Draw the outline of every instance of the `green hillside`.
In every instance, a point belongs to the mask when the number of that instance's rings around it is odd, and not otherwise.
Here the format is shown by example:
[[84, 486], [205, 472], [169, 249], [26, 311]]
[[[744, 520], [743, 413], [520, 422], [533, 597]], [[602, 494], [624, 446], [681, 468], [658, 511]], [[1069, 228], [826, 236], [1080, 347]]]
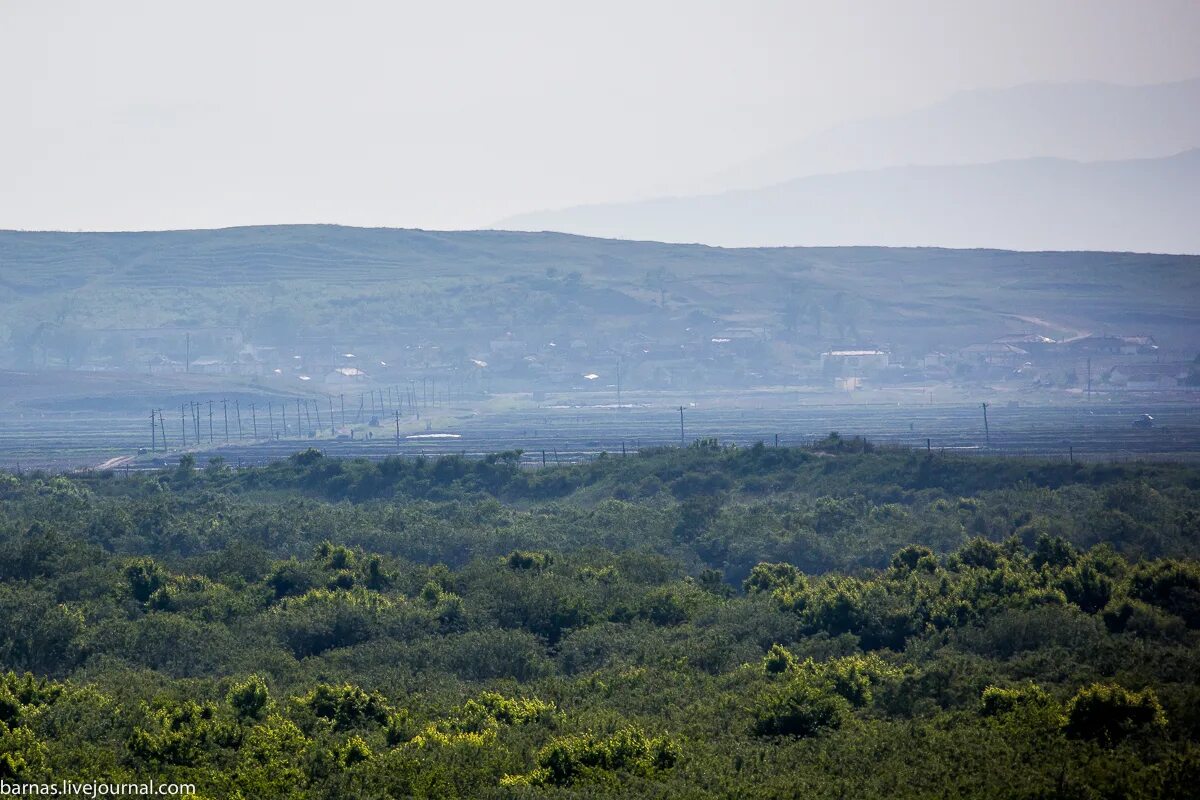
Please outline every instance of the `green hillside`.
[[[852, 248], [732, 249], [593, 239], [549, 233], [449, 232], [309, 226], [278, 226], [218, 230], [133, 233], [0, 233], [0, 366], [119, 366], [135, 357], [105, 345], [105, 330], [170, 326], [230, 326], [252, 343], [285, 346], [302, 336], [340, 343], [373, 342], [382, 354], [421, 341], [464, 356], [487, 352], [488, 342], [506, 334], [533, 339], [569, 336], [595, 347], [629, 348], [634, 341], [685, 343], [735, 327], [807, 354], [838, 343], [884, 342], [915, 351], [985, 341], [1001, 333], [1031, 330], [1057, 338], [1085, 331], [1142, 332], [1181, 346], [1200, 340], [1195, 298], [1200, 296], [1200, 257], [1111, 253], [1029, 253], [983, 250]], [[761, 367], [771, 368], [778, 355], [763, 354]]]

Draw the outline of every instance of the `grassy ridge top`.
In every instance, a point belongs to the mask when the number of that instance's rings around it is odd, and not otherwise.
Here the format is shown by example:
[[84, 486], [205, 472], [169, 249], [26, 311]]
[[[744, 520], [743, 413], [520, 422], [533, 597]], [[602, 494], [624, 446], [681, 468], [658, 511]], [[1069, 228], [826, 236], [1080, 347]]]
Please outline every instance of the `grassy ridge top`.
[[936, 248], [838, 247], [722, 248], [700, 245], [602, 239], [549, 232], [534, 233], [503, 231], [433, 231], [392, 228], [359, 228], [331, 225], [274, 225], [205, 230], [129, 232], [46, 232], [0, 231], [0, 278], [15, 283], [31, 265], [43, 268], [40, 278], [124, 281], [134, 285], [155, 278], [164, 286], [175, 285], [197, 271], [248, 284], [277, 279], [327, 279], [331, 268], [341, 280], [384, 280], [413, 270], [440, 267], [445, 275], [500, 269], [539, 273], [547, 266], [579, 268], [584, 274], [617, 277], [628, 271], [638, 276], [645, 269], [683, 264], [700, 275], [735, 269], [757, 271], [852, 268], [880, 276], [917, 263], [952, 276], [991, 266], [1019, 272], [1074, 271], [1085, 277], [1119, 280], [1123, 271], [1138, 265], [1140, 277], [1164, 278], [1200, 263], [1200, 256], [1079, 252], [1022, 253], [1000, 250], [957, 250]]

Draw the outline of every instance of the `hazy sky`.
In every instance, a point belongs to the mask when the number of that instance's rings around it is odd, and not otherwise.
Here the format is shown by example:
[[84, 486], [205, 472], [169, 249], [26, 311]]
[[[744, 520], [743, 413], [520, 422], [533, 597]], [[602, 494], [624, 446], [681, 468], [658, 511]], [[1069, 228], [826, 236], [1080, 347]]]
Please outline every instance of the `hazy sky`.
[[514, 212], [592, 202], [634, 199], [673, 189], [838, 121], [923, 106], [958, 90], [1042, 81], [1102, 80], [1121, 83], [1150, 83], [1200, 76], [1200, 3], [1190, 0], [1077, 0], [782, 2], [618, 2], [351, 2], [228, 2], [0, 0], [0, 228], [120, 230], [301, 222], [441, 228], [481, 227]]

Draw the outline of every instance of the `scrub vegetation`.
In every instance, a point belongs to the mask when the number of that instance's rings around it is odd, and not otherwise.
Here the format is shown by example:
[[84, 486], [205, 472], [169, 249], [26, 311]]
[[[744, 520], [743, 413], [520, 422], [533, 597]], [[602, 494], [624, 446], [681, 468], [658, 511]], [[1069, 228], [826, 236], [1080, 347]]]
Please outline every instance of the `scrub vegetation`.
[[0, 779], [193, 782], [206, 798], [471, 797], [1184, 797], [1200, 779], [1200, 469], [1174, 464], [1085, 465], [892, 451], [833, 435], [809, 448], [727, 448], [708, 442], [538, 470], [522, 469], [513, 452], [482, 459], [343, 461], [310, 450], [268, 467], [233, 471], [218, 459], [140, 475], [0, 475]]

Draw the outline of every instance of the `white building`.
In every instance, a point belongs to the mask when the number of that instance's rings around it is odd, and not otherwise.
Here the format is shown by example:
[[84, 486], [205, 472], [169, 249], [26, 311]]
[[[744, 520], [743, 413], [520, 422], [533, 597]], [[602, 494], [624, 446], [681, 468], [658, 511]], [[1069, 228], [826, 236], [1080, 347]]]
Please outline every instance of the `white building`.
[[339, 367], [328, 373], [324, 378], [324, 383], [328, 385], [350, 385], [365, 382], [367, 378], [367, 374], [356, 367]]
[[866, 371], [886, 369], [890, 361], [890, 356], [885, 350], [863, 349], [861, 350], [833, 350], [821, 354], [821, 370], [845, 371], [857, 373]]

